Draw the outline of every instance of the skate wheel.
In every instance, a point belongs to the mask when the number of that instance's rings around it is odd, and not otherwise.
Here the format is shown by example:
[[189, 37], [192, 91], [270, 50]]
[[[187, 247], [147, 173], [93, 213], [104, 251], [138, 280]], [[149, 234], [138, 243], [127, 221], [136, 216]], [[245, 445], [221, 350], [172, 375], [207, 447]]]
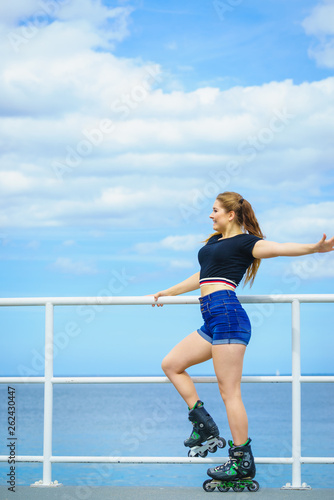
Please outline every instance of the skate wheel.
[[207, 479], [209, 480], [204, 481], [203, 485], [203, 489], [207, 492], [213, 492], [215, 489], [215, 485], [214, 487], [211, 483], [211, 479]]
[[221, 492], [227, 492], [231, 489], [230, 488], [229, 486], [220, 485], [222, 486], [218, 486], [218, 490]]
[[244, 488], [244, 487], [239, 485], [235, 485], [234, 487], [233, 485], [233, 491], [236, 492], [243, 492]]
[[223, 438], [219, 438], [219, 440], [217, 444], [218, 447], [220, 448], [224, 448], [226, 445], [226, 440]]
[[253, 481], [252, 484], [253, 485], [247, 486], [247, 489], [252, 492], [258, 491], [259, 489], [259, 483], [257, 481]]
[[206, 450], [202, 452], [200, 451], [198, 452], [198, 456], [202, 457], [200, 458], [205, 458], [208, 454], [208, 450]]
[[217, 450], [217, 445], [216, 445], [212, 447], [209, 447], [208, 449], [210, 453], [215, 453]]

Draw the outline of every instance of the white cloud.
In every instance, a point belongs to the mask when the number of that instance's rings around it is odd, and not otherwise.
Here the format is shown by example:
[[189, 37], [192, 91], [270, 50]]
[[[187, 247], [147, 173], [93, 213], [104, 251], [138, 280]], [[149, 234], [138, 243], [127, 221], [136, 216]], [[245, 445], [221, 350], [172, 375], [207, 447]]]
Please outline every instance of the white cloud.
[[172, 259], [170, 262], [170, 268], [173, 269], [190, 269], [194, 267], [194, 262], [189, 260], [181, 259]]
[[[118, 10], [89, 0], [64, 3], [49, 24], [42, 28], [15, 52], [5, 35], [20, 28], [14, 23], [33, 12], [36, 2], [27, 2], [24, 8], [9, 7], [0, 27], [0, 48], [3, 54], [0, 63], [0, 93], [1, 201], [0, 222], [3, 227], [41, 227], [84, 226], [88, 231], [115, 228], [168, 228], [167, 234], [177, 227], [188, 233], [187, 223], [209, 223], [208, 215], [214, 196], [228, 188], [258, 194], [262, 206], [271, 203], [279, 207], [290, 200], [292, 193], [304, 207], [312, 195], [318, 205], [321, 193], [331, 180], [333, 151], [332, 132], [334, 125], [334, 78], [296, 85], [290, 80], [246, 87], [237, 86], [224, 91], [217, 88], [205, 87], [189, 92], [163, 90], [164, 69], [152, 62], [117, 57], [109, 51], [96, 49], [127, 37], [131, 9]], [[160, 248], [180, 250], [195, 244], [186, 235], [184, 240], [168, 238], [156, 244]], [[57, 177], [54, 164], [63, 166], [64, 172]], [[103, 129], [102, 123], [109, 123], [108, 132]], [[278, 215], [269, 211], [273, 221]], [[108, 29], [114, 32], [108, 37]]]
[[294, 276], [300, 280], [301, 282], [306, 281], [314, 280], [318, 280], [323, 278], [328, 279], [334, 278], [334, 256], [331, 252], [327, 254], [317, 254], [305, 256], [292, 261], [286, 271], [290, 276]]
[[[334, 254], [333, 252], [324, 254], [320, 253], [303, 256], [296, 258], [289, 258], [285, 257], [274, 259], [276, 262], [264, 262], [260, 265], [264, 267], [263, 272], [274, 277], [280, 276], [284, 287], [285, 293], [305, 293], [305, 286], [312, 284], [312, 286], [316, 285], [319, 280], [325, 279], [330, 285], [332, 277], [334, 279]], [[322, 293], [321, 289], [317, 292]]]
[[322, 238], [323, 233], [326, 233], [328, 238], [334, 236], [334, 201], [316, 203], [294, 206], [290, 203], [280, 204], [278, 207], [268, 210], [260, 216], [264, 232], [267, 236], [268, 240], [283, 241], [296, 241], [308, 243], [315, 243]]
[[184, 236], [169, 236], [165, 238], [161, 241], [161, 245], [163, 248], [172, 249], [176, 251], [188, 251], [196, 248], [200, 243], [204, 237], [203, 235], [186, 235]]
[[59, 257], [50, 267], [55, 271], [60, 272], [65, 274], [84, 275], [88, 275], [97, 274], [98, 271], [94, 265], [88, 264], [84, 262], [74, 261], [69, 258]]
[[322, 3], [315, 6], [311, 13], [302, 23], [302, 25], [307, 35], [314, 36], [317, 42], [312, 45], [309, 50], [309, 56], [314, 59], [320, 67], [334, 68], [334, 4], [333, 0], [322, 0]]
[[149, 253], [153, 252], [157, 253], [161, 250], [169, 250], [185, 252], [193, 250], [200, 247], [205, 237], [204, 235], [200, 234], [187, 234], [189, 235], [175, 236], [169, 236], [157, 242], [145, 242], [137, 243], [134, 248], [140, 253]]
[[[98, 48], [110, 49], [114, 47], [114, 41], [120, 42], [129, 35], [128, 25], [130, 13], [134, 10], [128, 6], [117, 7], [105, 6], [101, 1], [83, 0], [27, 0], [23, 2], [15, 0], [4, 8], [3, 3], [0, 9], [1, 20], [0, 25], [6, 33], [6, 38], [16, 52], [27, 46], [33, 46], [36, 39], [43, 38], [50, 30], [52, 34], [53, 25], [60, 25], [64, 28], [65, 42], [69, 24], [76, 30], [80, 41], [86, 36], [86, 43], [91, 42], [93, 37]], [[60, 38], [54, 48], [64, 47], [64, 39]], [[73, 45], [68, 47], [71, 51], [78, 46], [74, 38]]]
[[[95, 113], [94, 122], [96, 117], [113, 118], [115, 114], [111, 108], [119, 103], [120, 110], [124, 98], [139, 87], [147, 88], [154, 82], [152, 64], [139, 65], [134, 61], [121, 60], [109, 53], [91, 51], [89, 45], [96, 45], [98, 40], [87, 35], [83, 27], [64, 27], [59, 23], [51, 26], [36, 41], [34, 45], [29, 47], [30, 55], [20, 53], [14, 57], [3, 58], [0, 64], [1, 83], [0, 104], [4, 115], [13, 116], [28, 115], [32, 117], [41, 115], [54, 116], [66, 113], [72, 122], [79, 111], [81, 119], [91, 112]], [[51, 59], [48, 49], [51, 45], [56, 47]]]
[[302, 24], [307, 34], [310, 34], [318, 36], [327, 35], [329, 34], [334, 35], [334, 26], [333, 22], [334, 18], [334, 4], [333, 0], [322, 0], [322, 2], [315, 6], [309, 16], [305, 18]]
[[0, 193], [3, 193], [5, 195], [11, 194], [19, 192], [25, 192], [29, 191], [29, 188], [32, 188], [34, 183], [32, 179], [30, 179], [25, 175], [20, 172], [1, 170], [1, 176]]
[[22, 0], [11, 0], [11, 2], [0, 2], [0, 16], [1, 22], [7, 26], [14, 25], [19, 21], [30, 16], [34, 13], [40, 10], [40, 5], [39, 7], [40, 0], [25, 0], [23, 3]]
[[79, 19], [89, 22], [89, 25], [95, 28], [103, 30], [104, 39], [121, 41], [129, 35], [128, 24], [128, 18], [133, 10], [130, 6], [114, 7], [103, 5], [101, 1], [93, 2], [90, 0], [66, 0], [56, 13], [59, 20], [69, 22], [75, 22]]
[[[0, 222], [5, 226], [48, 226], [75, 224], [97, 227], [106, 224], [113, 227], [177, 224], [198, 219], [217, 194], [227, 189], [249, 189], [262, 190], [261, 196], [271, 201], [279, 190], [281, 201], [289, 200], [292, 191], [297, 193], [303, 203], [310, 194], [318, 196], [332, 176], [332, 148], [334, 77], [323, 81], [294, 85], [289, 81], [244, 89], [240, 87], [225, 91], [204, 92], [205, 99], [198, 97], [199, 92], [184, 93], [184, 109], [179, 94], [151, 93], [143, 105], [140, 119], [131, 117], [116, 121], [113, 133], [105, 135], [98, 144], [91, 144], [82, 131], [89, 131], [92, 142], [100, 119], [82, 112], [80, 106], [75, 114], [70, 114], [62, 118], [50, 111], [45, 118], [4, 117], [0, 121], [0, 130], [5, 153], [2, 157], [3, 183], [0, 187], [6, 209], [0, 215]], [[178, 118], [160, 115], [166, 99], [170, 109], [177, 108]], [[56, 161], [68, 168], [60, 181], [52, 166]], [[83, 142], [90, 147], [89, 154], [82, 155], [81, 146]], [[155, 118], [151, 100], [151, 96], [156, 106]], [[14, 192], [19, 198], [13, 199], [9, 194]]]

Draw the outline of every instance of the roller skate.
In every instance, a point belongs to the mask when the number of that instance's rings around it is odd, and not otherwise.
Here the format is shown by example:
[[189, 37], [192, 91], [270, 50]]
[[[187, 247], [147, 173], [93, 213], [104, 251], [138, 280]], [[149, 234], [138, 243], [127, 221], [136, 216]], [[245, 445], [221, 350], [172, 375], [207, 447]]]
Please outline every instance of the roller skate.
[[190, 457], [207, 457], [208, 452], [215, 453], [218, 448], [223, 448], [226, 446], [226, 442], [224, 438], [219, 437], [219, 429], [210, 415], [205, 409], [203, 402], [197, 401], [194, 407], [189, 411], [189, 419], [193, 425], [193, 431], [189, 438], [184, 441], [184, 445], [190, 448], [188, 455]]
[[203, 489], [208, 492], [214, 491], [216, 487], [222, 492], [226, 492], [231, 489], [235, 492], [241, 492], [246, 489], [249, 491], [254, 492], [258, 490], [259, 486], [258, 482], [253, 480], [256, 470], [253, 456], [250, 445], [251, 439], [248, 439], [244, 445], [240, 446], [234, 446], [232, 441], [229, 441], [229, 460], [224, 464], [217, 467], [208, 469], [207, 473], [212, 479], [206, 480], [203, 484]]

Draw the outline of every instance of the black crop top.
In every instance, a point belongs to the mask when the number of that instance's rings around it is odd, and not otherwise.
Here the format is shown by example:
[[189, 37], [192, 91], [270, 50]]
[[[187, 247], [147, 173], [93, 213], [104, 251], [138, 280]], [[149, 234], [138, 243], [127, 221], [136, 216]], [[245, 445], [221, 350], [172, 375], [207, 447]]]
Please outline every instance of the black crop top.
[[200, 286], [205, 284], [224, 283], [235, 289], [241, 281], [247, 269], [252, 263], [254, 259], [252, 252], [254, 244], [262, 238], [247, 233], [243, 233], [229, 238], [221, 239], [221, 235], [214, 235], [208, 241], [198, 252], [198, 259], [201, 267], [200, 272]]

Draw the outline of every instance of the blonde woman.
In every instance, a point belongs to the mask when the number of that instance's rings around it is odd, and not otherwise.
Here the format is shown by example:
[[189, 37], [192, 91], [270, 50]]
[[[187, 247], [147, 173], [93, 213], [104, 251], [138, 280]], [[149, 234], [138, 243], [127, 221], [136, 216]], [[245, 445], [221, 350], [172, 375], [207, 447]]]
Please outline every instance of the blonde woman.
[[[186, 369], [191, 366], [204, 362], [212, 358], [221, 396], [225, 405], [232, 439], [229, 443], [229, 460], [225, 464], [208, 470], [209, 476], [218, 481], [221, 489], [232, 483], [237, 490], [247, 487], [252, 490], [258, 489], [258, 484], [252, 480], [256, 471], [248, 433], [248, 421], [240, 390], [244, 355], [251, 336], [251, 326], [247, 315], [236, 295], [235, 290], [242, 280], [252, 285], [260, 264], [261, 259], [282, 256], [300, 256], [318, 252], [326, 252], [333, 251], [334, 237], [326, 241], [326, 234], [317, 244], [280, 243], [265, 241], [251, 204], [236, 192], [224, 192], [216, 197], [210, 218], [213, 222], [214, 234], [210, 236], [198, 254], [200, 270], [186, 280], [167, 289], [154, 294], [155, 301], [164, 296], [174, 296], [201, 288], [200, 306], [204, 322], [203, 326], [189, 335], [173, 348], [162, 362], [162, 368], [188, 406], [189, 418], [193, 425], [193, 433], [184, 443], [203, 457], [208, 451], [214, 451], [218, 448], [205, 446], [204, 442], [219, 438], [219, 430], [212, 418], [206, 410]], [[206, 489], [213, 489], [216, 484], [214, 480]]]

